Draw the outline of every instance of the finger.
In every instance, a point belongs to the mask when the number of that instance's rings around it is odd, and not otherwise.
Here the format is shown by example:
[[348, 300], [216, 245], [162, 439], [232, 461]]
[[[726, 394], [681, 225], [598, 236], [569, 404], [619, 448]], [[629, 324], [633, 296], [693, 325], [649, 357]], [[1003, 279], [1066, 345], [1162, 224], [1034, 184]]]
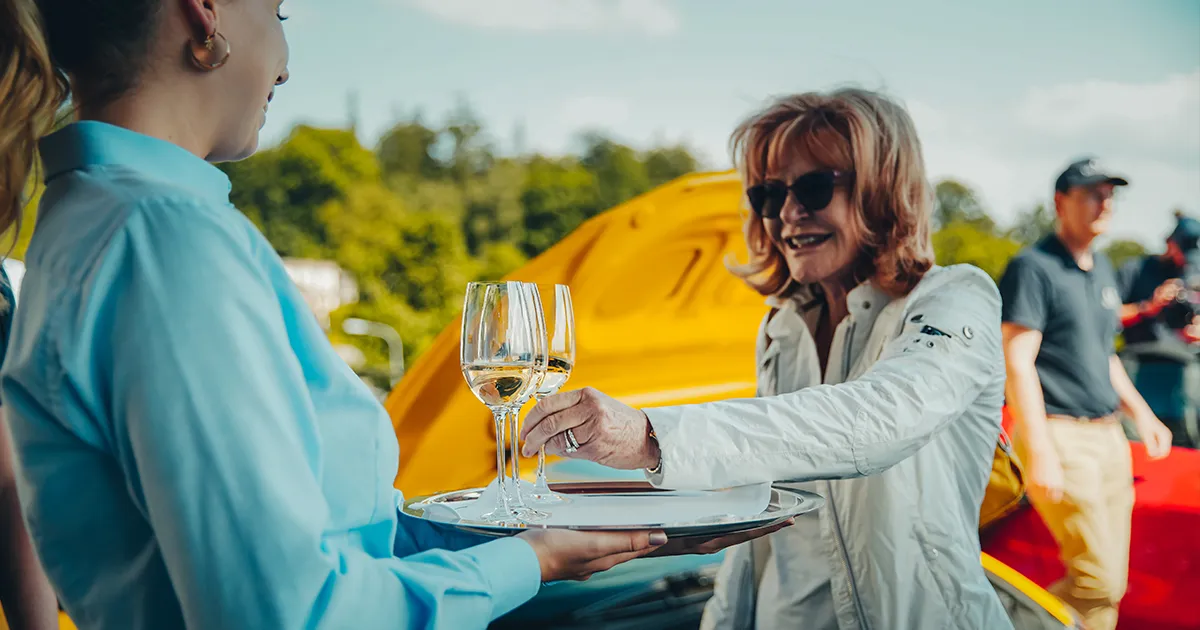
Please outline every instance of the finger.
[[529, 435], [535, 427], [544, 422], [546, 418], [577, 404], [583, 399], [586, 388], [579, 390], [574, 390], [549, 396], [538, 402], [526, 417], [520, 436], [522, 440], [527, 440]]
[[660, 530], [639, 530], [637, 531], [612, 532], [601, 533], [593, 536], [590, 551], [593, 556], [597, 558], [614, 554], [639, 551], [658, 547], [667, 542], [666, 533]]
[[[522, 451], [525, 456], [530, 456], [538, 451], [542, 446], [547, 444], [555, 436], [563, 433], [568, 429], [573, 429], [587, 421], [588, 417], [582, 410], [578, 411], [573, 407], [556, 412], [541, 419], [537, 425], [531, 428], [527, 425], [527, 432], [525, 436]], [[565, 453], [565, 442], [563, 442], [564, 449]]]
[[655, 551], [655, 546], [635, 551], [609, 555], [598, 559], [588, 563], [584, 566], [585, 571], [592, 573], [596, 573], [605, 571], [625, 562], [643, 557]]
[[784, 528], [794, 524], [794, 520], [790, 519], [782, 523], [766, 527], [722, 537], [707, 541], [697, 546], [697, 553], [704, 554], [712, 554], [729, 547], [744, 543], [776, 532]]
[[[572, 452], [568, 452], [568, 442], [565, 432], [553, 436], [544, 444], [547, 455], [575, 458], [579, 456], [579, 451]], [[533, 447], [528, 442], [524, 448], [532, 453], [536, 451], [538, 447]]]

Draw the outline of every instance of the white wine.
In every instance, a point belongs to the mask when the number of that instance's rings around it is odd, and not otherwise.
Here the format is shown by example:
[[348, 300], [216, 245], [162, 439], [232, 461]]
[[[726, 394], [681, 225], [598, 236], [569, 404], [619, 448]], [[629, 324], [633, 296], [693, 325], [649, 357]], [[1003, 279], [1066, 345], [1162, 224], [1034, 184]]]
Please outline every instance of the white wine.
[[565, 384], [569, 377], [573, 366], [571, 362], [565, 359], [558, 357], [551, 357], [548, 362], [547, 371], [536, 393], [537, 398], [548, 396], [556, 393]]
[[462, 366], [462, 371], [471, 390], [479, 400], [490, 407], [505, 405], [516, 402], [526, 389], [534, 374], [534, 367], [532, 363], [520, 364], [467, 364]]

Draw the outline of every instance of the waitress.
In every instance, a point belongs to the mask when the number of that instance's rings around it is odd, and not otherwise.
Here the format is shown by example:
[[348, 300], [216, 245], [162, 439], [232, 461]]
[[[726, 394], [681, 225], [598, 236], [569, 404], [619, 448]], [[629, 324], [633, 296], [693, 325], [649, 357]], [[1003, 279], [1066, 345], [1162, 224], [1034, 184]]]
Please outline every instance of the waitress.
[[[20, 510], [12, 448], [3, 407], [0, 399], [0, 556], [7, 560], [0, 564], [0, 606], [9, 626], [17, 630], [54, 630], [59, 626], [55, 596], [35, 553]], [[16, 301], [12, 285], [4, 267], [0, 263], [0, 365], [7, 351]]]

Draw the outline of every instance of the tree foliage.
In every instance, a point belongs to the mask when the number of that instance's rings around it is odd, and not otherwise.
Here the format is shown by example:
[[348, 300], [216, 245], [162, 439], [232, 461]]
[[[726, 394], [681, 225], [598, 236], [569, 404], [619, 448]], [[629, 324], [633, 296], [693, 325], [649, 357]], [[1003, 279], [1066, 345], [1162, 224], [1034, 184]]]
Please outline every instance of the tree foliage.
[[1143, 257], [1148, 253], [1145, 247], [1140, 242], [1129, 240], [1115, 240], [1106, 247], [1104, 251], [1115, 267], [1120, 267], [1130, 260]]
[[[368, 360], [363, 372], [387, 390], [386, 352], [380, 341], [342, 335], [337, 324], [351, 316], [386, 323], [402, 334], [407, 361], [417, 357], [460, 308], [463, 285], [472, 279], [499, 280], [565, 237], [587, 219], [698, 168], [698, 161], [686, 147], [678, 145], [635, 149], [599, 133], [585, 134], [579, 155], [499, 155], [476, 114], [461, 104], [439, 125], [429, 125], [417, 114], [384, 132], [373, 150], [363, 147], [353, 131], [297, 126], [283, 142], [241, 162], [221, 165], [233, 183], [232, 202], [256, 223], [282, 256], [333, 260], [357, 280], [359, 300], [333, 314], [331, 334], [339, 341], [357, 345]], [[1024, 211], [1009, 229], [1000, 229], [975, 191], [963, 183], [947, 179], [936, 185], [933, 244], [940, 264], [971, 263], [998, 279], [1016, 251], [1054, 230], [1054, 214], [1041, 204]], [[1117, 264], [1145, 251], [1138, 242], [1116, 241], [1107, 250]], [[35, 205], [30, 204], [13, 254], [21, 259], [35, 218]]]
[[282, 256], [331, 259], [356, 278], [360, 300], [333, 314], [331, 334], [340, 342], [358, 345], [368, 362], [363, 371], [386, 388], [386, 352], [378, 341], [341, 335], [337, 325], [348, 316], [386, 323], [401, 333], [407, 361], [419, 355], [461, 305], [462, 286], [472, 279], [499, 280], [600, 212], [697, 168], [697, 160], [682, 146], [655, 147], [642, 152], [598, 134], [587, 135], [580, 156], [498, 155], [479, 121], [469, 107], [460, 104], [439, 127], [426, 124], [419, 115], [401, 121], [381, 135], [374, 151], [364, 148], [351, 131], [298, 126], [282, 143], [241, 162], [221, 166], [233, 181], [233, 203], [258, 225]]
[[1025, 245], [1032, 245], [1051, 233], [1055, 230], [1056, 219], [1054, 211], [1048, 208], [1046, 204], [1040, 203], [1019, 213], [1012, 226], [1007, 233], [1008, 237]]

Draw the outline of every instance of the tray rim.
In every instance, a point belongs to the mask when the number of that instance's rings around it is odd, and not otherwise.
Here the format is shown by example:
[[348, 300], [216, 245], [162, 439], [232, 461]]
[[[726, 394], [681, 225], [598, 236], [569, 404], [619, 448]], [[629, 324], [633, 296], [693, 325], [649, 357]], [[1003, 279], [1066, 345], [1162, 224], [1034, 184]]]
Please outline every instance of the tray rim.
[[[506, 537], [530, 530], [560, 529], [580, 531], [631, 531], [653, 529], [662, 530], [671, 538], [701, 537], [731, 534], [781, 523], [789, 518], [819, 509], [826, 501], [821, 495], [808, 491], [771, 484], [771, 497], [767, 510], [756, 516], [739, 520], [708, 523], [670, 523], [627, 525], [558, 525], [531, 523], [492, 524], [475, 521], [448, 522], [424, 517], [418, 505], [437, 498], [458, 496], [465, 500], [469, 495], [481, 493], [484, 488], [469, 488], [406, 498], [398, 511], [403, 516], [439, 526], [490, 537]], [[550, 482], [551, 489], [564, 494], [615, 494], [657, 492], [666, 492], [672, 490], [657, 488], [645, 481], [627, 480]], [[778, 506], [780, 496], [788, 496], [796, 502], [792, 507], [769, 510], [773, 506]]]

